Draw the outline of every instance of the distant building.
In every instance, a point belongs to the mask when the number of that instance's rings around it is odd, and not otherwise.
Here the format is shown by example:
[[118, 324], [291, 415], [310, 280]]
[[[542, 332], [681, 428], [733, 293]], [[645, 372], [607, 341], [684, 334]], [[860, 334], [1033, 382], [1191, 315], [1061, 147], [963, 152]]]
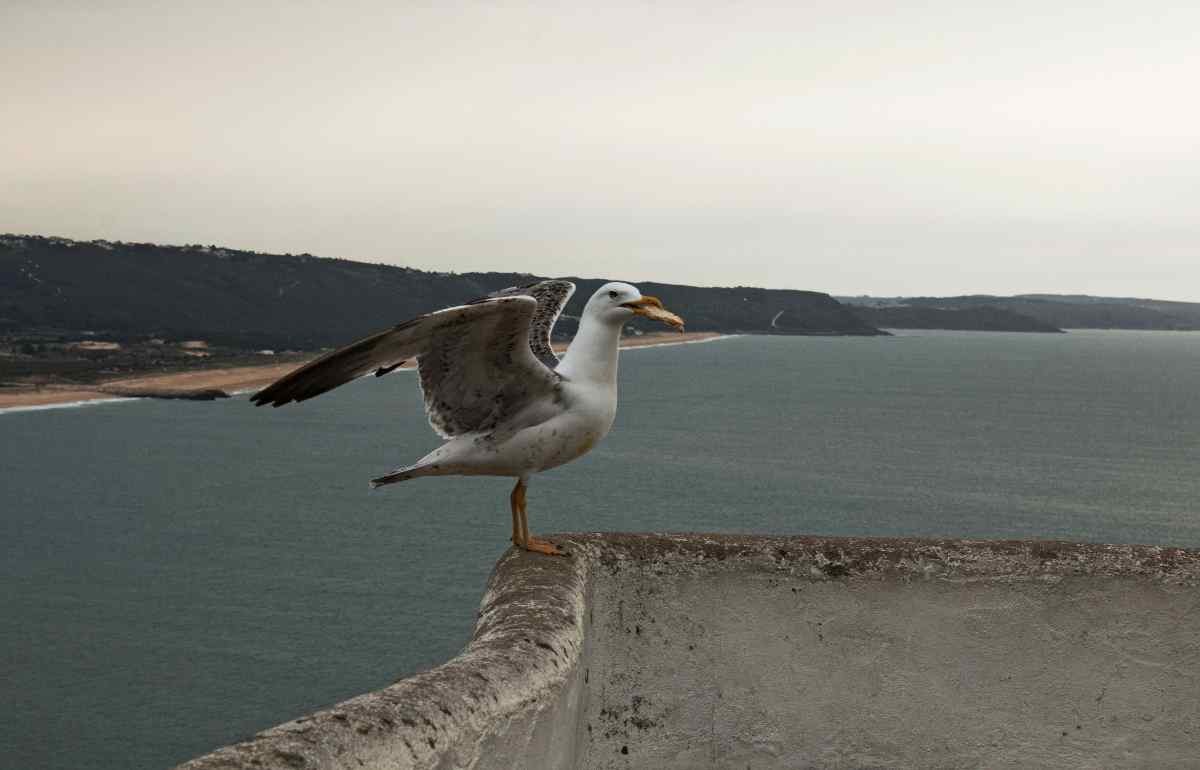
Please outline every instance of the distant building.
[[209, 346], [207, 342], [203, 340], [190, 340], [178, 343], [180, 347], [185, 350], [203, 350], [208, 348]]
[[89, 340], [70, 343], [69, 347], [80, 350], [95, 351], [111, 351], [120, 350], [122, 346], [118, 343], [112, 342]]

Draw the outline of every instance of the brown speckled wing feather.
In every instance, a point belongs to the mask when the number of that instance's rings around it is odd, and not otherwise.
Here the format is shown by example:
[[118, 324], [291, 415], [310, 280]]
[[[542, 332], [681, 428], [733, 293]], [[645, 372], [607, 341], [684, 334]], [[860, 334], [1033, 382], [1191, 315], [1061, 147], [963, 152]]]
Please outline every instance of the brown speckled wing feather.
[[534, 356], [550, 369], [556, 368], [559, 361], [551, 346], [551, 336], [554, 325], [576, 288], [572, 282], [559, 279], [552, 279], [517, 287], [511, 287], [492, 293], [485, 299], [512, 296], [531, 296], [537, 301], [537, 308], [530, 323], [529, 343]]
[[392, 369], [407, 359], [417, 358], [429, 421], [438, 433], [445, 437], [492, 430], [510, 417], [528, 410], [532, 401], [552, 403], [560, 379], [534, 356], [529, 341], [531, 322], [539, 308], [536, 300], [527, 294], [491, 298], [421, 316], [327, 354], [289, 374], [251, 397], [253, 404], [279, 406], [312, 398], [366, 374]]

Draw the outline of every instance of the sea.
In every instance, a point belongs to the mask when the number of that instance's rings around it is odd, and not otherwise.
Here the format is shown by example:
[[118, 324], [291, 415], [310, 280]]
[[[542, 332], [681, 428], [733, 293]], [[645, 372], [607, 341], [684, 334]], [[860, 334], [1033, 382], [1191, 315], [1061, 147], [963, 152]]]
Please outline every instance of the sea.
[[[0, 768], [57, 770], [163, 768], [292, 718], [433, 667], [457, 654], [469, 638], [485, 583], [510, 534], [507, 479], [426, 478], [371, 492], [366, 481], [435, 447], [412, 372], [401, 371], [379, 380], [369, 377], [302, 405], [254, 409], [244, 397], [219, 402], [133, 401], [0, 415]], [[528, 494], [532, 531], [676, 531], [985, 538], [1033, 538], [1200, 547], [1200, 333], [1077, 331], [1059, 335], [923, 331], [878, 338], [738, 336], [697, 344], [627, 350], [621, 354], [619, 413], [612, 434], [584, 459], [534, 478]]]

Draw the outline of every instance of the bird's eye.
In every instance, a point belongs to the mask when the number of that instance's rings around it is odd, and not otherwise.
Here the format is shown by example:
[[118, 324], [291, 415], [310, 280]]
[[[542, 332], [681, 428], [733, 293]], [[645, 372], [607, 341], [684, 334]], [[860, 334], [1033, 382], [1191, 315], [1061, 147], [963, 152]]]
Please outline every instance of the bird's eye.
[[608, 292], [609, 297], [615, 300], [618, 296], [618, 292], [614, 290]]

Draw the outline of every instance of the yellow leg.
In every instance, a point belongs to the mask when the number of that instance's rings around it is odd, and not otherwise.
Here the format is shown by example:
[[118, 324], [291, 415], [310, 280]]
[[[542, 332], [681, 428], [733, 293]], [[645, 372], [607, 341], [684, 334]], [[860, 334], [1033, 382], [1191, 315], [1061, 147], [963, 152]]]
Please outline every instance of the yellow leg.
[[514, 544], [523, 547], [526, 551], [552, 555], [566, 556], [567, 554], [552, 543], [532, 537], [529, 533], [526, 502], [526, 493], [527, 487], [522, 479], [518, 481], [510, 496], [510, 501], [513, 507], [514, 519]]
[[520, 479], [510, 495], [510, 503], [512, 514], [512, 540], [513, 544], [520, 547], [524, 547], [526, 540], [522, 527], [521, 505], [518, 501], [523, 499], [524, 495], [524, 485]]
[[521, 535], [521, 544], [528, 549], [528, 545], [532, 539], [529, 532], [527, 517], [527, 505], [526, 492], [527, 488], [523, 482], [519, 482], [518, 489], [519, 489], [518, 498], [519, 524]]

